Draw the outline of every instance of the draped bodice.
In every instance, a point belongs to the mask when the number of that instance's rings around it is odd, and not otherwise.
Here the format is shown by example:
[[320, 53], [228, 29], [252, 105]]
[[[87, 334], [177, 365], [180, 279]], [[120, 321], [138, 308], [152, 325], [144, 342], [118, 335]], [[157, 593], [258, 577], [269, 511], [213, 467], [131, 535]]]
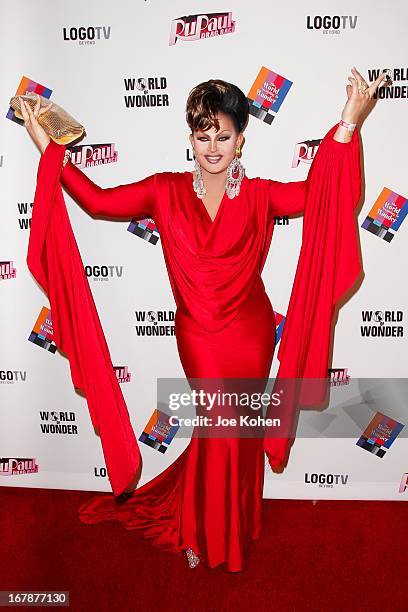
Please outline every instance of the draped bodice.
[[230, 200], [225, 192], [215, 218], [211, 220], [202, 200], [194, 193], [191, 172], [176, 173], [165, 172], [156, 175], [156, 198], [160, 203], [154, 219], [160, 234], [164, 256], [173, 292], [177, 306], [190, 315], [209, 331], [217, 331], [229, 323], [237, 314], [241, 305], [248, 296], [255, 282], [262, 283], [261, 274], [271, 240], [273, 223], [269, 215], [267, 182], [261, 179], [244, 177], [239, 195]]

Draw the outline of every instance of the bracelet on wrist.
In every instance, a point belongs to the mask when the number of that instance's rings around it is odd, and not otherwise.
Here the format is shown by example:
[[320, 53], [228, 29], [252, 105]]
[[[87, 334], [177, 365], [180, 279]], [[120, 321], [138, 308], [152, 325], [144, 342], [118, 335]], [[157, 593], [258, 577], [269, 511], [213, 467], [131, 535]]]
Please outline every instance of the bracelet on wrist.
[[345, 127], [348, 131], [353, 132], [356, 127], [357, 124], [356, 123], [352, 123], [345, 121], [342, 118], [339, 123], [339, 125]]

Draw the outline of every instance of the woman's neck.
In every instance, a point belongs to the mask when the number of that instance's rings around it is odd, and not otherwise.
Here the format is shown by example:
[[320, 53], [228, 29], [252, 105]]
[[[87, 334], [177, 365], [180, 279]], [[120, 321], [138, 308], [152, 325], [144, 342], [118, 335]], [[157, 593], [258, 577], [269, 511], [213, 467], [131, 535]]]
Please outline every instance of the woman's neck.
[[206, 170], [202, 169], [202, 173], [203, 179], [204, 184], [208, 193], [216, 193], [214, 194], [222, 193], [225, 189], [227, 178], [227, 171], [220, 172], [215, 174], [207, 172]]

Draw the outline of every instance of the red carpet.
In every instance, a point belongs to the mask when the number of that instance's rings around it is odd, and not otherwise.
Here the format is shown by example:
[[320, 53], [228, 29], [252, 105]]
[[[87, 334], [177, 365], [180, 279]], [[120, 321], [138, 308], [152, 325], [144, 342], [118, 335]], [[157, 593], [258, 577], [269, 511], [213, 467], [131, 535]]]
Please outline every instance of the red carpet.
[[408, 605], [406, 583], [408, 551], [407, 503], [402, 502], [320, 501], [315, 505], [310, 501], [264, 500], [264, 526], [262, 538], [254, 542], [248, 555], [246, 570], [235, 574], [226, 573], [222, 565], [211, 571], [202, 566], [190, 570], [185, 558], [158, 550], [134, 532], [127, 531], [119, 524], [109, 522], [91, 526], [83, 525], [77, 518], [77, 507], [93, 493], [72, 491], [2, 487], [0, 511], [1, 554], [0, 559], [0, 590], [70, 590], [70, 611], [190, 610], [303, 611], [365, 611], [371, 608], [395, 612], [406, 612]]

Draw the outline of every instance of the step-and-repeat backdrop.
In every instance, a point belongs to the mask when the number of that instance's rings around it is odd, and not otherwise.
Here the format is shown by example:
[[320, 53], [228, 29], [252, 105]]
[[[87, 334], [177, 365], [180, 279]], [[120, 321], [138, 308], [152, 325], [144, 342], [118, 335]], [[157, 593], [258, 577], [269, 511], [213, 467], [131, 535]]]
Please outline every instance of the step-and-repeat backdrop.
[[[354, 64], [369, 84], [386, 68], [393, 84], [380, 90], [376, 104], [361, 128], [364, 180], [358, 220], [365, 277], [359, 289], [339, 311], [331, 371], [331, 404], [324, 413], [302, 412], [299, 432], [285, 472], [276, 475], [266, 463], [265, 497], [305, 498], [408, 499], [407, 405], [403, 379], [407, 373], [407, 327], [408, 301], [406, 277], [408, 182], [406, 168], [408, 70], [405, 27], [408, 9], [404, 1], [394, 2], [386, 10], [379, 0], [328, 4], [293, 0], [290, 5], [261, 2], [210, 0], [205, 2], [133, 0], [56, 3], [49, 0], [2, 3], [0, 42], [2, 58], [0, 140], [1, 223], [0, 230], [0, 399], [0, 485], [110, 491], [100, 440], [93, 430], [85, 398], [73, 388], [68, 361], [54, 343], [50, 303], [27, 269], [26, 258], [39, 153], [23, 125], [15, 117], [8, 104], [12, 96], [32, 89], [61, 105], [86, 127], [86, 138], [72, 146], [74, 164], [102, 188], [135, 181], [155, 172], [192, 170], [194, 164], [184, 115], [186, 97], [194, 85], [214, 77], [237, 84], [259, 110], [250, 116], [242, 159], [247, 175], [286, 181], [305, 180], [322, 137], [339, 119], [346, 100], [346, 86]], [[157, 402], [157, 378], [184, 377], [178, 355], [174, 329], [175, 304], [167, 274], [159, 234], [152, 219], [107, 220], [93, 218], [65, 193], [67, 208], [116, 371], [143, 457], [144, 467], [141, 483], [147, 482], [173, 462], [189, 442], [166, 428], [166, 407]], [[277, 342], [281, 334], [301, 244], [302, 218], [291, 219], [278, 218], [263, 278], [277, 317]], [[275, 354], [271, 378], [279, 367]]]

